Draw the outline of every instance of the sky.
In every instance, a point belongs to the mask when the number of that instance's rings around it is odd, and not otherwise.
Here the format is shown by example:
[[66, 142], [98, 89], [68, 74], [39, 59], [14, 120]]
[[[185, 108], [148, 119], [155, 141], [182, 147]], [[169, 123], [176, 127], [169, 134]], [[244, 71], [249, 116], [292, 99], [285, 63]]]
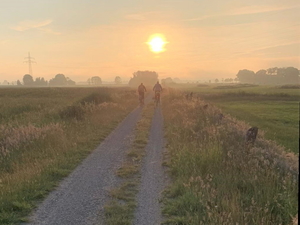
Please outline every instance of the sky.
[[[238, 71], [242, 69], [247, 69], [255, 71], [272, 67], [283, 67], [292, 66], [300, 69], [300, 0], [294, 0], [212, 0], [208, 1], [200, 0], [80, 0], [0, 0], [0, 83], [4, 80], [12, 81], [22, 79], [23, 75], [28, 73], [28, 66], [25, 62], [29, 52], [36, 62], [32, 65], [33, 77], [44, 77], [47, 81], [60, 72], [75, 81], [84, 81], [93, 76], [99, 76], [105, 81], [112, 81], [116, 76], [120, 76], [124, 81], [129, 79], [136, 70], [148, 70], [155, 71], [159, 74], [159, 78], [174, 77], [187, 80], [206, 80], [218, 78], [234, 78]], [[148, 43], [149, 37], [154, 34], [162, 34], [167, 42], [164, 52], [156, 53], [150, 51]]]

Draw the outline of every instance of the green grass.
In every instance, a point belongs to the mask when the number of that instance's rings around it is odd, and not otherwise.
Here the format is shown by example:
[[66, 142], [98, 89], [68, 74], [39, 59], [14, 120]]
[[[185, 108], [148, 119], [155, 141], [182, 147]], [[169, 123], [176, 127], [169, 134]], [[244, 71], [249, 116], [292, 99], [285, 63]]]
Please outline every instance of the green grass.
[[[32, 209], [36, 207], [37, 202], [44, 198], [59, 182], [62, 178], [69, 174], [113, 129], [137, 104], [135, 92], [129, 89], [87, 88], [15, 88], [13, 89], [0, 89], [0, 101], [6, 104], [1, 104], [0, 141], [0, 224], [17, 224], [25, 220]], [[95, 98], [104, 100], [93, 102]]]
[[251, 126], [256, 126], [265, 132], [265, 138], [276, 141], [279, 144], [294, 152], [299, 152], [299, 144], [298, 140], [299, 136], [299, 126], [298, 119], [299, 106], [296, 102], [290, 101], [280, 101], [272, 102], [274, 101], [262, 102], [264, 101], [259, 102], [231, 101], [227, 101], [226, 103], [222, 102], [215, 102], [215, 104], [221, 108], [225, 112], [231, 115], [234, 115], [237, 119], [242, 120], [249, 122]]
[[183, 225], [216, 224], [283, 224], [290, 225], [298, 213], [298, 181], [287, 167], [291, 167], [294, 171], [298, 171], [298, 156], [291, 153], [287, 153], [273, 143], [264, 139], [260, 133], [254, 145], [245, 145], [245, 131], [249, 129], [247, 125], [228, 116], [220, 121], [217, 116], [221, 110], [211, 105], [206, 109], [202, 108], [207, 102], [194, 100], [187, 101], [182, 92], [171, 91], [170, 95], [164, 99], [163, 111], [166, 129], [166, 135], [168, 142], [168, 152], [166, 164], [169, 168], [172, 181], [170, 185], [165, 191], [163, 212], [166, 219], [164, 224]]
[[241, 87], [237, 85], [219, 84], [214, 84], [203, 87], [198, 87], [195, 85], [189, 85], [187, 88], [184, 84], [180, 88], [187, 93], [193, 91], [195, 97], [198, 97], [212, 103], [221, 108], [223, 112], [230, 114], [240, 120], [246, 121], [251, 126], [256, 126], [259, 128], [259, 132], [263, 131], [267, 139], [273, 140], [287, 149], [287, 151], [291, 151], [297, 153], [299, 152], [299, 107], [300, 93], [299, 89], [285, 89], [275, 86], [251, 86]]

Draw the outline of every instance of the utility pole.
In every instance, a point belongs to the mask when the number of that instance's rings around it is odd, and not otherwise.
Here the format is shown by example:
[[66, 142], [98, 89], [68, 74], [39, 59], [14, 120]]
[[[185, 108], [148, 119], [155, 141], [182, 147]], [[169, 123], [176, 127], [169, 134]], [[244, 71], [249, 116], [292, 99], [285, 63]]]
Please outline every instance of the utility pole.
[[35, 63], [37, 63], [33, 60], [36, 60], [34, 58], [30, 56], [30, 52], [28, 52], [28, 57], [23, 58], [27, 60], [23, 62], [26, 63], [28, 63], [29, 67], [29, 75], [33, 76], [31, 75], [33, 75], [32, 72], [32, 65], [30, 64]]

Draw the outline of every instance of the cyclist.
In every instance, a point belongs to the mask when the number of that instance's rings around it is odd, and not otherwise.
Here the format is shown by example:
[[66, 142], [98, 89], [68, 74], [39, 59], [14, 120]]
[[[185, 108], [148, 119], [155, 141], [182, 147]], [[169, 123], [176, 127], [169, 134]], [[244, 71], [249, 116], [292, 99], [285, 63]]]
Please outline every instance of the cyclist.
[[142, 82], [138, 87], [138, 89], [139, 99], [141, 104], [144, 104], [144, 93], [146, 92], [146, 88], [143, 84]]
[[155, 98], [157, 101], [157, 103], [160, 102], [160, 92], [163, 90], [161, 84], [160, 86], [159, 81], [156, 81], [158, 82], [154, 85], [153, 90], [155, 93]]

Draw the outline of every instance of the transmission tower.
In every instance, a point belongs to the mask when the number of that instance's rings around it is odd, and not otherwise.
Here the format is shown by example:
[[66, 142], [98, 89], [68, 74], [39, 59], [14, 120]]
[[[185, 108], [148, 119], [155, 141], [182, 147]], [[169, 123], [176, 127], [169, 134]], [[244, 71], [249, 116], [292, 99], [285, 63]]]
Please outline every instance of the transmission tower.
[[33, 75], [32, 72], [32, 65], [30, 64], [35, 63], [37, 63], [33, 60], [36, 60], [34, 58], [30, 56], [30, 52], [28, 52], [28, 57], [23, 58], [27, 60], [23, 62], [26, 63], [28, 63], [29, 67], [29, 75], [33, 76], [31, 75]]

